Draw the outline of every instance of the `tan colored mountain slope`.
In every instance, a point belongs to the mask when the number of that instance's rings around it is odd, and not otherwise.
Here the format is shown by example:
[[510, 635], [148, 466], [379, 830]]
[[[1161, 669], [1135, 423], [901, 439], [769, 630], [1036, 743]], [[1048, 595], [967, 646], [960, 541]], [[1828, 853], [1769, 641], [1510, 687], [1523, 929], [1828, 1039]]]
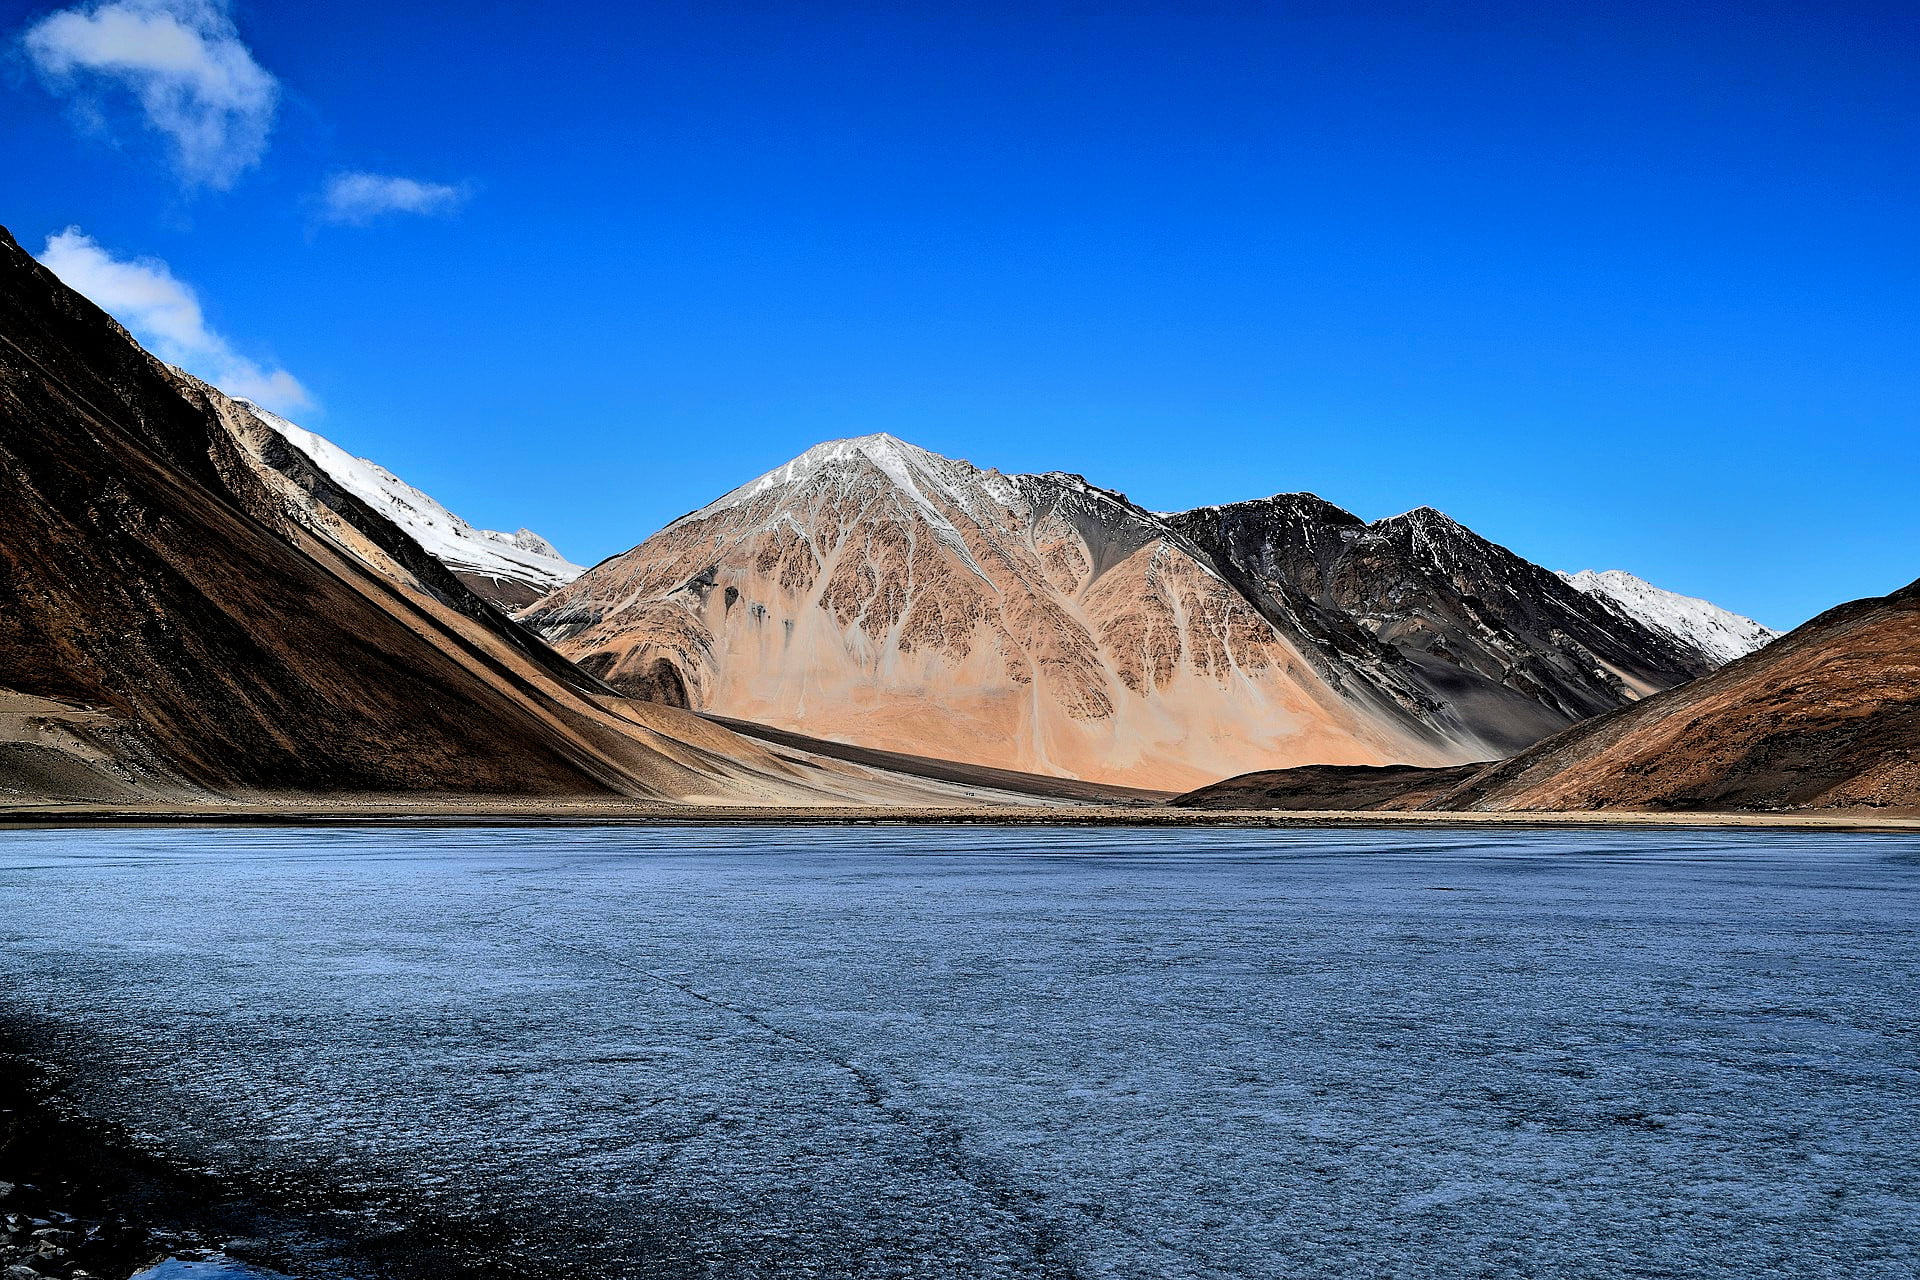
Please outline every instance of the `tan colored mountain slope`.
[[1336, 688], [1316, 653], [1313, 660], [1221, 577], [1205, 554], [1158, 519], [1072, 475], [1009, 476], [949, 460], [883, 435], [822, 444], [586, 574], [521, 615], [562, 651], [625, 692], [682, 694], [695, 708], [876, 748], [1142, 787], [1183, 788], [1273, 762], [1452, 763], [1504, 754], [1473, 734], [1436, 732], [1370, 689]]

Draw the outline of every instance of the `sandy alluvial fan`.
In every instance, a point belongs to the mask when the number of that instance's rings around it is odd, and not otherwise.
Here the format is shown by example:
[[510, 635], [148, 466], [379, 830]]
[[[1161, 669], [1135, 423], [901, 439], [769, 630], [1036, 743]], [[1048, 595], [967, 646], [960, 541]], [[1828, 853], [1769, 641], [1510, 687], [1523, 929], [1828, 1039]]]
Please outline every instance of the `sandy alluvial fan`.
[[1370, 525], [1308, 494], [1169, 515], [1152, 513], [1073, 474], [1005, 475], [877, 435], [823, 444], [710, 504], [556, 591], [520, 616], [588, 670], [630, 694], [891, 750], [1148, 787], [1182, 788], [1256, 768], [1301, 763], [1444, 765], [1500, 758], [1572, 723], [1713, 670], [1720, 658], [1424, 509]]
[[924, 797], [857, 768], [795, 760], [686, 713], [621, 697], [530, 636], [251, 408], [153, 359], [101, 310], [67, 288], [0, 230], [0, 731], [0, 788], [17, 796], [123, 801], [142, 797], [408, 791], [638, 797], [803, 803], [842, 797], [894, 801]]

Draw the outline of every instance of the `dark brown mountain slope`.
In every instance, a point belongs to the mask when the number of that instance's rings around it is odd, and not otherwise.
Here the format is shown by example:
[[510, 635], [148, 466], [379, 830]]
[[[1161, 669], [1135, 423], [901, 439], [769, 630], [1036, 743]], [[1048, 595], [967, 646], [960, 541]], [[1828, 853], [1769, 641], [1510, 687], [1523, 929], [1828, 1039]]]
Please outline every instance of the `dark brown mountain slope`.
[[1349, 619], [1406, 661], [1401, 679], [1485, 734], [1497, 733], [1515, 750], [1558, 728], [1707, 673], [1718, 659], [1664, 635], [1428, 507], [1369, 524], [1312, 494], [1297, 493], [1179, 513], [1168, 521], [1207, 551], [1224, 574], [1267, 615], [1327, 619], [1329, 636], [1336, 620]]
[[[150, 358], [110, 318], [59, 282], [0, 230], [0, 686], [119, 722], [184, 782], [217, 791], [463, 791], [719, 798], [824, 798], [773, 752], [692, 716], [624, 701], [526, 636], [379, 517], [235, 418], [245, 408]], [[114, 736], [89, 729], [91, 743]]]
[[1561, 733], [1511, 760], [1489, 768], [1426, 806], [1435, 809], [1526, 810], [1700, 810], [1868, 807], [1920, 810], [1920, 582], [1885, 597], [1861, 600], [1830, 610], [1780, 639], [1700, 680]]
[[1352, 811], [1414, 811], [1488, 767], [1482, 763], [1435, 768], [1400, 765], [1376, 766], [1305, 766], [1240, 775], [1176, 797], [1169, 802], [1173, 807], [1221, 810]]

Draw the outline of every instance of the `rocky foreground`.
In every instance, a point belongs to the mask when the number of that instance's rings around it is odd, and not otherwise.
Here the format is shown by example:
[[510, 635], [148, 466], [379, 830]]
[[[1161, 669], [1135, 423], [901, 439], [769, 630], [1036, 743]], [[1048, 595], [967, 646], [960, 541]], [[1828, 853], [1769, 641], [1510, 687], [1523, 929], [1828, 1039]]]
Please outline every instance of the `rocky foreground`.
[[304, 1280], [493, 1280], [520, 1273], [486, 1256], [505, 1230], [497, 1224], [450, 1224], [423, 1213], [410, 1213], [404, 1228], [343, 1195], [299, 1196], [165, 1158], [114, 1126], [91, 1119], [64, 1101], [56, 1074], [22, 1049], [33, 1040], [33, 1030], [0, 1026], [0, 1280], [123, 1280], [170, 1260], [224, 1263], [221, 1276], [300, 1277]]
[[211, 1208], [234, 1198], [210, 1180], [138, 1155], [115, 1134], [57, 1106], [48, 1073], [31, 1059], [0, 1051], [0, 1276], [8, 1280], [121, 1280], [171, 1257], [202, 1257], [213, 1253]]

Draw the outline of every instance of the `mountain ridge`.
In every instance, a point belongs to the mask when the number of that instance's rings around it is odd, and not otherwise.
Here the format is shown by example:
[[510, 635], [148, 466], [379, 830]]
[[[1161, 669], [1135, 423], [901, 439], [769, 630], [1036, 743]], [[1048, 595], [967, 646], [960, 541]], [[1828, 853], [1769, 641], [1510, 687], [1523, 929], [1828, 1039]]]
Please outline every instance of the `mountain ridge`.
[[1701, 599], [1662, 589], [1628, 572], [1619, 570], [1588, 570], [1559, 574], [1565, 581], [1588, 594], [1604, 599], [1650, 628], [1690, 644], [1726, 663], [1746, 655], [1785, 634]]
[[[1290, 581], [1257, 588], [1232, 539], [1209, 538], [1204, 522], [1259, 503], [1155, 514], [1075, 473], [1005, 474], [877, 433], [822, 442], [694, 510], [520, 613], [522, 619], [592, 672], [641, 697], [662, 689], [700, 710], [876, 748], [965, 759], [1011, 751], [1018, 768], [1161, 789], [1265, 752], [1320, 754], [1315, 763], [1458, 763], [1507, 755], [1573, 721], [1711, 669], [1711, 662], [1424, 507], [1368, 525], [1318, 497], [1292, 503], [1313, 516], [1310, 544], [1328, 549], [1358, 529], [1405, 557], [1434, 559], [1438, 542], [1473, 542], [1556, 598], [1581, 661], [1561, 661], [1551, 682], [1515, 679], [1511, 668], [1533, 651], [1462, 660], [1441, 647], [1375, 633], [1351, 600]], [[1025, 709], [996, 694], [995, 683], [1029, 700]]]
[[583, 573], [586, 567], [568, 561], [544, 538], [525, 527], [512, 534], [478, 528], [449, 510], [436, 499], [369, 459], [355, 457], [328, 439], [242, 398], [233, 399], [307, 456], [336, 482], [398, 525], [481, 596], [507, 609], [527, 605]]

